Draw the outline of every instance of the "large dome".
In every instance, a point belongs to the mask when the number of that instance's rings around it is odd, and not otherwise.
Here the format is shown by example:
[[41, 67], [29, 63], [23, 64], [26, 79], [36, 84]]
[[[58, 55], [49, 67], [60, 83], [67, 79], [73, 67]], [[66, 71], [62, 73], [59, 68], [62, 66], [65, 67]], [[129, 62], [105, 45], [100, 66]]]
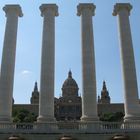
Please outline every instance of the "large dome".
[[71, 96], [76, 95], [77, 97], [78, 93], [78, 88], [79, 90], [77, 83], [76, 82], [72, 77], [72, 72], [70, 71], [69, 70], [68, 77], [64, 82], [62, 88], [62, 93], [63, 91], [62, 95], [65, 96], [66, 95], [67, 96]]
[[70, 71], [69, 70], [68, 77], [64, 82], [62, 88], [73, 87], [78, 88], [78, 86], [76, 82], [72, 77], [72, 72]]

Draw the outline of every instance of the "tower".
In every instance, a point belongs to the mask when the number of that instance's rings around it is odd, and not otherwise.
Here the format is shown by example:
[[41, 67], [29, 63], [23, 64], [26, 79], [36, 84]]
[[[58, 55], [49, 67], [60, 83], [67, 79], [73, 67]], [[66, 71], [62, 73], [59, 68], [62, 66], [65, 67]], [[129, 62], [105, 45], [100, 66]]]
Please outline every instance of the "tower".
[[35, 82], [35, 84], [34, 89], [32, 93], [32, 97], [30, 99], [30, 103], [33, 104], [39, 104], [39, 94], [37, 82]]
[[101, 96], [102, 97], [98, 96], [98, 103], [103, 104], [110, 104], [110, 98], [109, 93], [106, 86], [106, 82], [104, 81], [103, 80], [103, 85], [101, 93]]

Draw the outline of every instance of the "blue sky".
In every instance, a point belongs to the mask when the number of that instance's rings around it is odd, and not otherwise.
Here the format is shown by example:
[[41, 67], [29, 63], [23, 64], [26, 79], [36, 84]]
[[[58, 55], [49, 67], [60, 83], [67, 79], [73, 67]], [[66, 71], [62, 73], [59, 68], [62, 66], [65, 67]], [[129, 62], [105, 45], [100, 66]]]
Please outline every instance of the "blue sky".
[[[81, 85], [81, 33], [80, 17], [76, 16], [77, 10], [76, 8], [79, 3], [91, 3], [93, 2], [96, 6], [95, 16], [93, 17], [94, 39], [96, 62], [96, 70], [97, 90], [97, 94], [100, 94], [103, 80], [105, 80], [111, 97], [111, 102], [123, 102], [123, 92], [122, 77], [120, 61], [120, 52], [119, 48], [118, 35], [117, 18], [112, 16], [113, 7], [116, 2], [129, 2], [133, 5], [133, 9], [131, 12], [130, 19], [132, 34], [136, 65], [138, 84], [139, 92], [140, 90], [140, 25], [140, 7], [139, 9], [140, 1], [138, 0], [5, 0], [0, 2], [0, 9], [6, 4], [20, 4], [24, 15], [19, 21], [17, 42], [16, 63], [15, 70], [14, 91], [14, 95], [15, 103], [29, 103], [30, 101], [31, 93], [33, 89], [35, 81], [38, 81], [38, 85], [40, 82], [40, 65], [41, 57], [42, 35], [42, 24], [43, 20], [40, 14], [39, 6], [44, 3], [56, 3], [59, 8], [59, 15], [56, 19], [56, 38], [55, 67], [55, 96], [59, 97], [61, 94], [61, 88], [64, 81], [67, 77], [67, 74], [70, 68], [72, 70], [74, 79], [76, 80], [80, 88], [79, 93], [81, 94], [82, 90]], [[0, 10], [0, 62], [1, 59], [3, 44], [5, 25], [6, 20], [4, 10]]]

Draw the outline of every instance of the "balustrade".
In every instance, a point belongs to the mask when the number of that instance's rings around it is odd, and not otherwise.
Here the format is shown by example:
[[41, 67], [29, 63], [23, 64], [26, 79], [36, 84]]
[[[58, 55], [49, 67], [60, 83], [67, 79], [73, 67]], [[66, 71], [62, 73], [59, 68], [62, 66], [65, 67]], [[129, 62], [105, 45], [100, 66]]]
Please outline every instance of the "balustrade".
[[85, 132], [92, 133], [107, 133], [116, 132], [116, 133], [121, 131], [122, 132], [138, 131], [140, 128], [140, 123], [138, 122], [126, 122], [128, 123], [120, 122], [101, 122], [91, 123], [72, 121], [61, 121], [63, 122], [45, 123], [0, 123], [0, 132], [14, 132], [31, 133], [29, 132], [36, 133], [48, 133], [52, 132], [55, 133], [70, 132], [81, 133]]

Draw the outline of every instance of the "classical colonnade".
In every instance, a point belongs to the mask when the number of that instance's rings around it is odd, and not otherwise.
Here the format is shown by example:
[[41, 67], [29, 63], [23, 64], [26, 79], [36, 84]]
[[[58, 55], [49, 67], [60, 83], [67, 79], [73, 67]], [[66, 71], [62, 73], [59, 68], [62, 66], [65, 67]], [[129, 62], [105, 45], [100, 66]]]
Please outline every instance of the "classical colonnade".
[[[40, 84], [40, 88], [39, 115], [37, 121], [40, 123], [50, 122], [55, 121], [54, 114], [54, 86], [55, 54], [55, 16], [58, 16], [58, 6], [55, 4], [42, 4], [40, 7], [41, 15], [43, 18], [43, 25], [42, 46], [41, 69]], [[96, 94], [96, 80], [95, 63], [94, 44], [93, 25], [92, 16], [94, 16], [96, 6], [92, 3], [82, 3], [77, 6], [77, 15], [81, 17], [82, 51], [82, 110], [82, 114], [81, 121], [89, 121], [91, 122], [98, 121], [97, 107]], [[134, 57], [133, 48], [129, 18], [130, 13], [132, 6], [128, 3], [117, 3], [114, 7], [113, 15], [118, 17], [119, 35], [120, 45], [121, 59], [123, 76], [124, 88], [124, 100], [125, 114], [124, 121], [140, 121], [140, 108], [139, 103], [137, 81], [136, 74]], [[2, 9], [5, 11], [7, 19], [5, 33], [3, 49], [0, 78], [0, 122], [12, 122], [12, 107], [13, 87], [14, 75], [15, 63], [16, 45], [17, 35], [18, 17], [22, 17], [22, 11], [20, 5], [7, 5]]]

